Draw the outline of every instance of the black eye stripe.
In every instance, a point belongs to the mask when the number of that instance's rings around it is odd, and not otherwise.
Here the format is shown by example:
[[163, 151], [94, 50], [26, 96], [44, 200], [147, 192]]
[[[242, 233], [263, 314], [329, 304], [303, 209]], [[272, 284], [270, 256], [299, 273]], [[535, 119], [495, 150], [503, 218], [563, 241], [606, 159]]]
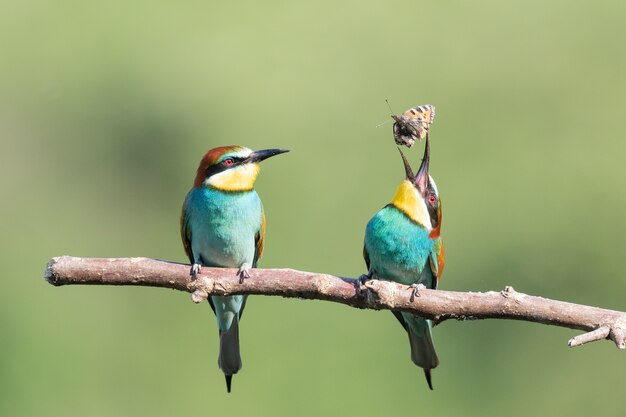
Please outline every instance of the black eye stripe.
[[233, 156], [231, 157], [226, 158], [220, 163], [223, 163], [228, 160], [230, 160], [234, 162], [236, 164], [243, 162], [246, 158], [239, 157]]
[[[239, 165], [246, 160], [246, 158], [238, 157], [228, 157], [220, 162], [213, 165], [209, 167], [205, 170], [205, 178], [208, 178], [214, 175], [227, 170], [235, 167]], [[226, 165], [226, 161], [230, 159], [234, 162], [230, 165]]]

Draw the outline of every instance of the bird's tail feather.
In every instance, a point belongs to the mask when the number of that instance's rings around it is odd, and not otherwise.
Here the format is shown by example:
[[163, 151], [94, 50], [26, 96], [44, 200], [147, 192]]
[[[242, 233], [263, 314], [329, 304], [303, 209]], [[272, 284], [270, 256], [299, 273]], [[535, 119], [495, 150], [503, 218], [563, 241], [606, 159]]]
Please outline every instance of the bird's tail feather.
[[225, 331], [220, 331], [220, 348], [218, 360], [218, 365], [225, 375], [226, 380], [227, 390], [229, 393], [231, 390], [231, 385], [232, 375], [237, 373], [242, 367], [242, 363], [240, 355], [239, 334], [238, 325], [239, 319], [235, 316], [229, 329]]
[[439, 365], [439, 360], [437, 356], [433, 342], [430, 323], [426, 320], [418, 317], [414, 322], [409, 324], [408, 329], [409, 338], [411, 349], [411, 358], [414, 363], [424, 369], [428, 385], [432, 389], [431, 370]]

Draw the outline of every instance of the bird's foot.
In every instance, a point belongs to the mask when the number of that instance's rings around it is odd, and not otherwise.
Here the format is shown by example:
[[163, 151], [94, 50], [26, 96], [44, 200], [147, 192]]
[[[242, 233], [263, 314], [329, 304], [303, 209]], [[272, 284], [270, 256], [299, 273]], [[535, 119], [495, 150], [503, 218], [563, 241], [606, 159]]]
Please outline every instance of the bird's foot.
[[365, 282], [372, 279], [372, 272], [370, 271], [369, 270], [368, 274], [363, 274], [356, 279], [354, 284], [357, 292], [361, 292], [363, 290], [363, 286]]
[[421, 295], [419, 292], [420, 290], [428, 288], [423, 284], [419, 283], [417, 284], [412, 284], [408, 287], [413, 291], [411, 292], [410, 301], [413, 302], [415, 298], [416, 297], [420, 297]]
[[239, 283], [241, 284], [243, 283], [245, 279], [250, 278], [250, 275], [251, 265], [245, 263], [240, 266], [239, 271], [238, 269]]
[[197, 263], [195, 263], [191, 266], [190, 273], [190, 274], [192, 281], [195, 281], [200, 273], [201, 273], [201, 265]]

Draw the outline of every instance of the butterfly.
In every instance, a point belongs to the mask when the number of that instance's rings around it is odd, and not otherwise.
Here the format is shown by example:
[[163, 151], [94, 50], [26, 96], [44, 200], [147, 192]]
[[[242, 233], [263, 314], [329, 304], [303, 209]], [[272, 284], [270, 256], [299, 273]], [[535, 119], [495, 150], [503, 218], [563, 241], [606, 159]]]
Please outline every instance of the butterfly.
[[435, 113], [435, 106], [426, 104], [428, 105], [422, 105], [409, 109], [399, 116], [391, 115], [395, 122], [393, 126], [393, 133], [395, 141], [397, 145], [405, 145], [410, 149], [417, 140], [424, 139], [428, 137], [429, 128], [434, 119]]

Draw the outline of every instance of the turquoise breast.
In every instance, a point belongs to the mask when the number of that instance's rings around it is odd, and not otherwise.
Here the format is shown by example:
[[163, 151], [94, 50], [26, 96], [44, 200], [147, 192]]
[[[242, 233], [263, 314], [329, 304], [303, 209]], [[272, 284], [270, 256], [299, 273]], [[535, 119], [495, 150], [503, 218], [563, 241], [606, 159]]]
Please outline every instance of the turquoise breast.
[[256, 191], [234, 192], [224, 192], [208, 187], [192, 189], [187, 197], [186, 205], [190, 227], [193, 232], [191, 239], [191, 248], [194, 255], [199, 256], [202, 264], [215, 267], [239, 267], [244, 263], [253, 264], [256, 247], [255, 237], [260, 232], [263, 212], [261, 202]]
[[388, 205], [379, 211], [367, 224], [365, 236], [365, 247], [368, 253], [370, 261], [370, 268], [374, 273], [374, 278], [393, 281], [408, 285], [421, 282], [429, 288], [435, 288], [429, 264], [425, 269], [433, 248], [433, 241], [429, 236], [429, 231], [412, 221], [401, 211], [392, 205]]

